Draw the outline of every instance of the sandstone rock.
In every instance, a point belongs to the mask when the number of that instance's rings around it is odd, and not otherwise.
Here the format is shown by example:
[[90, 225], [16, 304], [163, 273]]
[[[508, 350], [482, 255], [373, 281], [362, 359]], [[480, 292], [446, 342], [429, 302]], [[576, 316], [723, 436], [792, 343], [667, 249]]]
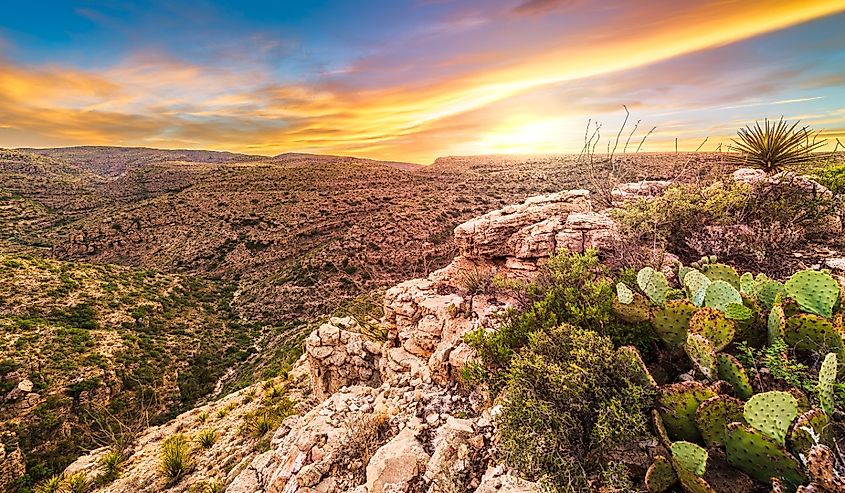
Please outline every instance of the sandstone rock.
[[360, 332], [357, 322], [352, 317], [340, 318], [334, 317], [327, 323], [322, 325], [306, 339], [305, 347], [308, 363], [311, 373], [311, 382], [316, 396], [320, 399], [324, 399], [344, 386], [359, 384], [377, 386], [381, 384], [378, 368], [381, 355], [381, 346], [370, 340]]
[[524, 227], [543, 221], [553, 216], [565, 216], [573, 212], [588, 212], [592, 210], [588, 190], [570, 190], [557, 193], [529, 198], [523, 204], [510, 206], [486, 214], [459, 225], [454, 232], [455, 242], [462, 255], [469, 257], [511, 257], [507, 242], [510, 237]]
[[12, 484], [26, 472], [26, 468], [24, 458], [20, 448], [17, 447], [10, 451], [6, 451], [3, 445], [0, 443], [0, 491], [12, 491]]
[[485, 473], [478, 487], [476, 488], [475, 493], [541, 493], [543, 490], [537, 483], [529, 482], [509, 473], [505, 472], [503, 466], [498, 466], [490, 467]]
[[611, 200], [613, 206], [619, 206], [630, 200], [635, 200], [641, 198], [649, 198], [661, 195], [673, 182], [666, 180], [649, 181], [651, 180], [645, 180], [637, 182], [618, 184], [611, 192]]
[[376, 451], [366, 468], [367, 488], [368, 493], [384, 493], [388, 491], [394, 491], [407, 492], [412, 482], [422, 474], [429, 459], [428, 455], [412, 429], [406, 428], [389, 442]]
[[742, 168], [733, 172], [733, 179], [738, 182], [753, 185], [766, 179], [766, 174], [763, 170], [746, 168]]

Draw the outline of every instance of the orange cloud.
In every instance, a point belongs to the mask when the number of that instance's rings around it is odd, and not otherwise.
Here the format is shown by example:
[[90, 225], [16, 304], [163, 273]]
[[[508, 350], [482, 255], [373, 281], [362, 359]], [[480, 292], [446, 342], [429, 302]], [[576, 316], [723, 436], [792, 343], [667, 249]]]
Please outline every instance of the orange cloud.
[[[551, 150], [560, 129], [583, 125], [581, 117], [568, 111], [551, 115], [538, 112], [531, 118], [502, 112], [506, 101], [562, 83], [640, 67], [698, 51], [721, 46], [845, 10], [845, 0], [815, 2], [777, 1], [712, 1], [666, 9], [664, 1], [625, 6], [625, 15], [610, 17], [594, 31], [573, 32], [561, 37], [555, 31], [538, 40], [537, 49], [498, 48], [492, 38], [486, 50], [453, 51], [418, 67], [412, 57], [400, 71], [390, 65], [402, 52], [368, 58], [322, 83], [295, 81], [276, 83], [267, 69], [239, 70], [187, 63], [160, 55], [137, 55], [96, 74], [60, 66], [31, 68], [0, 61], [0, 146], [30, 145], [113, 144], [203, 148], [268, 153], [291, 151], [337, 153], [425, 162], [440, 154], [518, 150], [543, 152]], [[526, 0], [516, 10], [533, 16], [501, 15], [478, 25], [500, 24], [502, 29], [530, 33], [540, 13], [566, 14], [571, 2]], [[396, 72], [398, 80], [379, 81], [382, 76]]]

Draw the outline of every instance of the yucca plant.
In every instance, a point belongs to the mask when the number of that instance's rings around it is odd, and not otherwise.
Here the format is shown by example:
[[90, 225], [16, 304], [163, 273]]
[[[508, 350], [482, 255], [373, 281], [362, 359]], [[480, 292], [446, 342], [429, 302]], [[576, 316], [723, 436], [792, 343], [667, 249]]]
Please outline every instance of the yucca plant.
[[191, 468], [190, 446], [188, 441], [183, 434], [176, 434], [165, 440], [162, 446], [160, 461], [160, 471], [166, 480], [168, 485], [176, 484]]
[[758, 168], [770, 174], [778, 172], [786, 168], [803, 166], [811, 163], [813, 158], [811, 153], [821, 148], [825, 143], [825, 139], [818, 140], [818, 133], [811, 131], [807, 126], [798, 128], [799, 122], [789, 123], [782, 118], [775, 122], [771, 122], [766, 118], [762, 126], [758, 120], [753, 126], [749, 125], [738, 131], [738, 138], [734, 139], [730, 149], [738, 153], [731, 155], [730, 160], [736, 164], [747, 167]]
[[111, 450], [99, 459], [98, 464], [100, 467], [100, 474], [97, 478], [97, 482], [100, 484], [107, 484], [114, 481], [118, 477], [124, 461], [124, 457], [121, 451], [113, 449]]
[[246, 423], [248, 429], [254, 437], [262, 437], [270, 431], [274, 429], [277, 425], [276, 420], [265, 411], [265, 412], [252, 416]]
[[211, 428], [207, 428], [202, 430], [197, 434], [196, 441], [205, 449], [211, 448], [216, 441], [217, 437], [217, 431]]
[[34, 493], [60, 493], [64, 492], [65, 480], [63, 473], [58, 475], [55, 475], [39, 483], [34, 489]]
[[222, 493], [225, 488], [225, 484], [217, 479], [210, 479], [205, 482], [202, 489], [202, 493]]
[[68, 477], [67, 479], [65, 491], [68, 493], [87, 493], [92, 489], [93, 483], [84, 472], [80, 471]]

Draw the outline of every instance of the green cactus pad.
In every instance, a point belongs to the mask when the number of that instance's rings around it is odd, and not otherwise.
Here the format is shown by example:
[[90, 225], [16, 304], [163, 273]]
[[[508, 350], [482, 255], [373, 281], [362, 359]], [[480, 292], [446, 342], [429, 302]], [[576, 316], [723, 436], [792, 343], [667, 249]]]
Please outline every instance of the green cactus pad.
[[831, 349], [837, 352], [842, 351], [843, 341], [841, 333], [837, 331], [831, 321], [814, 314], [800, 313], [787, 319], [784, 331], [784, 340], [787, 345], [799, 350], [815, 352]]
[[718, 280], [712, 282], [707, 288], [704, 299], [704, 306], [715, 308], [725, 313], [728, 306], [732, 304], [743, 304], [742, 298], [738, 290], [725, 281]]
[[744, 422], [743, 411], [743, 403], [739, 400], [729, 396], [722, 395], [718, 395], [703, 401], [696, 411], [696, 423], [703, 438], [705, 443], [708, 447], [721, 446], [725, 445], [727, 424], [734, 422]]
[[657, 409], [652, 409], [651, 413], [652, 415], [653, 428], [661, 445], [668, 449], [671, 445], [671, 440], [668, 435], [663, 419], [660, 413]]
[[689, 333], [684, 348], [696, 368], [709, 380], [713, 380], [716, 375], [716, 354], [710, 341], [701, 335]]
[[836, 381], [838, 367], [837, 364], [837, 357], [835, 353], [828, 353], [825, 358], [819, 372], [817, 392], [822, 409], [828, 416], [832, 416], [835, 410], [834, 393], [834, 385]]
[[697, 443], [702, 439], [695, 422], [695, 412], [699, 405], [704, 401], [716, 395], [713, 391], [701, 383], [694, 381], [688, 381], [663, 386], [658, 389], [657, 406], [666, 429], [668, 437], [672, 440], [683, 440]]
[[719, 378], [729, 383], [733, 388], [736, 395], [742, 399], [749, 399], [753, 394], [753, 389], [746, 371], [739, 361], [730, 354], [721, 353], [717, 355], [717, 371]]
[[722, 281], [726, 282], [738, 290], [740, 289], [740, 276], [734, 268], [728, 265], [720, 263], [712, 263], [703, 267], [701, 271], [712, 281]]
[[782, 447], [785, 442], [786, 435], [792, 422], [798, 414], [798, 403], [796, 398], [788, 392], [776, 391], [772, 391], [753, 395], [744, 405], [744, 420], [751, 426], [773, 440]]
[[690, 320], [697, 308], [685, 300], [671, 300], [666, 302], [664, 306], [654, 310], [651, 319], [651, 323], [658, 336], [665, 342], [671, 346], [678, 346], [686, 341], [687, 334], [687, 330]]
[[702, 478], [697, 476], [691, 472], [679, 467], [676, 464], [676, 472], [679, 480], [685, 492], [690, 493], [717, 493], [710, 485], [709, 483]]
[[646, 295], [652, 303], [659, 305], [663, 305], [666, 299], [666, 294], [669, 288], [668, 281], [663, 273], [650, 267], [645, 267], [638, 272], [637, 279], [638, 286]]
[[756, 430], [740, 423], [730, 423], [727, 428], [726, 445], [726, 454], [729, 463], [754, 478], [764, 483], [770, 483], [772, 478], [780, 478], [785, 483], [794, 488], [804, 483], [806, 479], [800, 463], [780, 445], [770, 438]]
[[620, 303], [618, 298], [614, 298], [612, 305], [613, 311], [620, 319], [630, 323], [641, 323], [649, 320], [650, 316], [650, 309], [648, 301], [644, 296], [638, 293], [634, 293], [633, 298], [631, 303], [625, 304]]
[[708, 455], [706, 450], [700, 446], [696, 444], [684, 441], [678, 441], [671, 444], [670, 450], [674, 461], [678, 467], [691, 472], [699, 477], [703, 476], [706, 470]]
[[698, 307], [703, 307], [706, 291], [711, 282], [709, 278], [697, 270], [692, 269], [685, 275], [683, 285], [687, 292], [688, 297], [693, 304]]
[[768, 340], [769, 344], [773, 344], [779, 340], [783, 340], [785, 331], [786, 319], [783, 308], [780, 304], [776, 304], [771, 310], [768, 316]]
[[778, 298], [786, 295], [786, 289], [783, 284], [774, 280], [766, 279], [761, 282], [756, 291], [756, 296], [759, 302], [768, 309], [771, 309], [775, 304]]
[[632, 376], [634, 381], [643, 386], [648, 387], [657, 387], [657, 384], [643, 361], [639, 352], [634, 346], [621, 346], [616, 351], [616, 356], [619, 361], [619, 367], [627, 370], [627, 373]]
[[792, 427], [787, 440], [788, 445], [793, 452], [800, 455], [805, 455], [816, 443], [814, 436], [819, 439], [819, 443], [827, 445], [832, 445], [832, 434], [829, 427], [830, 421], [828, 415], [820, 409], [811, 409], [798, 417]]
[[741, 321], [747, 321], [752, 318], [754, 313], [752, 309], [748, 307], [743, 304], [732, 303], [726, 307], [725, 312], [725, 317], [732, 320]]
[[754, 277], [750, 272], [746, 272], [740, 276], [740, 292], [749, 295], [756, 294], [754, 290], [755, 288]]
[[653, 462], [647, 470], [645, 478], [645, 484], [649, 493], [662, 493], [675, 484], [678, 480], [677, 476], [670, 462], [664, 456], [656, 456]]
[[700, 335], [710, 341], [715, 351], [721, 351], [733, 340], [736, 330], [736, 324], [732, 321], [727, 319], [724, 313], [714, 308], [709, 307], [705, 307], [697, 310], [689, 320], [689, 325], [688, 332]]
[[626, 305], [632, 303], [634, 299], [634, 292], [624, 283], [621, 282], [616, 285], [617, 298], [620, 303]]
[[785, 284], [786, 291], [790, 298], [796, 301], [803, 311], [811, 313], [828, 318], [832, 317], [834, 307], [840, 296], [840, 287], [834, 278], [825, 272], [809, 270], [803, 270], [793, 275]]

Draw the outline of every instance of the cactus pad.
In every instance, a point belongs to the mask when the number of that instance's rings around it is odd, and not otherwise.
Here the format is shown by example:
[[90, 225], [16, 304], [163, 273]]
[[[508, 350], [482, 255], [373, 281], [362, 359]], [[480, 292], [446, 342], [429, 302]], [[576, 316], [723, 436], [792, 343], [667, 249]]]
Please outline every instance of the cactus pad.
[[685, 300], [672, 300], [666, 302], [664, 306], [654, 310], [651, 319], [652, 326], [657, 334], [663, 341], [672, 346], [678, 346], [686, 341], [689, 322], [697, 308]]
[[704, 305], [708, 307], [712, 307], [724, 312], [730, 304], [743, 304], [742, 298], [738, 290], [725, 281], [718, 280], [712, 282], [707, 288], [704, 299]]
[[768, 327], [768, 340], [769, 344], [773, 344], [778, 340], [783, 340], [785, 331], [786, 319], [783, 308], [780, 304], [776, 304], [771, 310], [769, 314], [767, 323]]
[[741, 293], [749, 295], [755, 294], [755, 284], [753, 275], [748, 271], [740, 276], [740, 289]]
[[828, 445], [832, 445], [832, 434], [828, 427], [830, 423], [830, 418], [821, 409], [811, 409], [798, 417], [792, 427], [787, 441], [791, 450], [798, 454], [805, 455], [817, 442]]
[[744, 405], [744, 417], [748, 424], [771, 439], [780, 446], [784, 445], [787, 432], [792, 422], [798, 414], [798, 403], [796, 398], [788, 392], [772, 391], [753, 395]]
[[619, 282], [616, 286], [617, 298], [620, 303], [626, 305], [632, 303], [634, 299], [634, 293], [625, 283]]
[[693, 304], [698, 307], [703, 306], [706, 291], [711, 282], [710, 279], [700, 272], [696, 270], [692, 269], [685, 275], [683, 284], [686, 289], [688, 297]]
[[828, 416], [832, 416], [835, 409], [834, 396], [834, 386], [837, 374], [837, 357], [835, 353], [830, 353], [826, 355], [818, 375], [818, 396], [822, 409]]
[[632, 376], [634, 381], [640, 385], [647, 387], [656, 387], [657, 385], [654, 379], [643, 361], [639, 352], [634, 346], [621, 346], [616, 351], [616, 357], [620, 363], [618, 367], [628, 370], [628, 374]]
[[740, 321], [747, 321], [751, 319], [754, 313], [752, 309], [747, 307], [743, 304], [732, 303], [727, 306], [725, 310], [725, 314], [726, 318], [733, 320]]
[[622, 304], [617, 297], [613, 299], [612, 308], [615, 314], [621, 319], [630, 323], [641, 323], [649, 320], [650, 316], [650, 309], [648, 301], [644, 296], [638, 293], [633, 293], [632, 300], [629, 304]]
[[726, 282], [738, 290], [740, 289], [740, 276], [734, 268], [728, 265], [720, 263], [712, 263], [702, 267], [701, 271], [712, 281], [722, 281]]
[[815, 352], [832, 349], [839, 353], [844, 345], [841, 333], [837, 331], [830, 321], [814, 314], [800, 313], [787, 319], [784, 331], [784, 340], [786, 344], [796, 349]]
[[707, 447], [719, 446], [725, 445], [727, 424], [734, 422], [744, 422], [742, 402], [732, 397], [723, 395], [717, 395], [701, 403], [696, 412], [695, 421]]
[[670, 448], [674, 462], [678, 467], [691, 472], [699, 477], [703, 476], [706, 470], [708, 455], [706, 450], [700, 446], [696, 444], [684, 441], [673, 442]]
[[731, 384], [736, 395], [743, 399], [749, 399], [753, 394], [753, 389], [746, 371], [739, 361], [731, 355], [723, 353], [717, 354], [717, 370], [719, 378]]
[[653, 304], [662, 305], [665, 301], [667, 292], [669, 288], [667, 279], [663, 273], [650, 267], [645, 267], [638, 272], [637, 279], [638, 286], [646, 295]]
[[777, 281], [768, 279], [766, 279], [761, 281], [756, 291], [756, 297], [767, 309], [771, 309], [777, 301], [778, 297], [785, 296], [786, 294], [786, 289], [783, 284]]
[[695, 366], [707, 379], [711, 380], [715, 378], [716, 374], [716, 354], [709, 340], [698, 334], [689, 333], [684, 348], [686, 352]]
[[734, 338], [736, 329], [736, 324], [732, 321], [727, 319], [723, 313], [714, 308], [709, 307], [705, 307], [696, 311], [689, 321], [688, 333], [700, 335], [710, 341], [715, 351], [720, 351], [726, 347]]
[[[845, 491], [845, 476], [841, 475], [835, 466], [834, 456], [832, 450], [828, 447], [824, 445], [816, 445], [808, 452], [806, 461], [808, 470], [815, 483], [819, 485], [824, 491], [834, 493], [840, 493]], [[811, 491], [818, 491], [817, 488]]]
[[832, 317], [833, 309], [840, 297], [840, 287], [834, 278], [825, 272], [809, 270], [803, 270], [793, 275], [785, 284], [787, 293], [800, 307], [804, 311], [828, 318]]
[[773, 477], [781, 479], [793, 488], [803, 483], [805, 479], [800, 463], [780, 445], [770, 438], [756, 430], [740, 423], [732, 423], [728, 425], [726, 439], [726, 454], [729, 463], [759, 481], [769, 483]]
[[678, 481], [678, 479], [670, 462], [664, 456], [656, 456], [653, 462], [648, 469], [645, 478], [645, 484], [649, 493], [662, 493], [668, 489]]
[[699, 405], [704, 401], [716, 395], [713, 391], [701, 383], [693, 381], [687, 381], [663, 386], [658, 389], [657, 406], [666, 429], [668, 437], [673, 440], [683, 440], [693, 442], [700, 442], [701, 436], [695, 423], [695, 412]]

